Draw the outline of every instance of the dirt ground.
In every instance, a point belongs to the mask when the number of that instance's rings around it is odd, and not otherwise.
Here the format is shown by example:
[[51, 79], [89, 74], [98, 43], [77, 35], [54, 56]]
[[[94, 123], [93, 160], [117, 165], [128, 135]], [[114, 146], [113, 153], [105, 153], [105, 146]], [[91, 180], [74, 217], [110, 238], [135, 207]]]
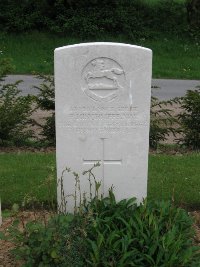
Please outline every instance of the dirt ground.
[[[21, 267], [23, 263], [22, 261], [17, 261], [12, 254], [11, 251], [14, 247], [14, 246], [11, 242], [0, 240], [0, 267]], [[47, 212], [43, 211], [44, 212], [35, 212], [26, 211], [19, 213], [17, 216], [17, 218], [21, 218], [25, 224], [28, 221], [38, 219], [45, 221], [52, 215]], [[189, 214], [193, 217], [194, 217], [195, 224], [194, 225], [195, 234], [194, 239], [194, 244], [200, 246], [200, 212], [198, 211], [194, 211]], [[16, 219], [16, 216], [12, 216], [14, 217], [10, 217], [3, 220], [3, 224], [0, 228], [0, 232], [6, 233], [8, 228], [12, 225], [12, 222]], [[22, 223], [19, 228], [23, 229]]]

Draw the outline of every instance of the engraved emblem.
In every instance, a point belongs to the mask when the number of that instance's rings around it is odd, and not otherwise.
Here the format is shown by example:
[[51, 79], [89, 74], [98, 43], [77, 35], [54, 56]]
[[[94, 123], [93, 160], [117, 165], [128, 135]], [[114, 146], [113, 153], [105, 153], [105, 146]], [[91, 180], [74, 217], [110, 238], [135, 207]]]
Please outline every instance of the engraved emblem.
[[114, 100], [120, 93], [123, 90], [125, 82], [125, 74], [123, 68], [115, 61], [109, 58], [102, 57], [94, 59], [87, 64], [84, 68], [82, 74], [82, 88], [85, 94], [92, 99], [96, 101], [104, 102], [108, 102]]

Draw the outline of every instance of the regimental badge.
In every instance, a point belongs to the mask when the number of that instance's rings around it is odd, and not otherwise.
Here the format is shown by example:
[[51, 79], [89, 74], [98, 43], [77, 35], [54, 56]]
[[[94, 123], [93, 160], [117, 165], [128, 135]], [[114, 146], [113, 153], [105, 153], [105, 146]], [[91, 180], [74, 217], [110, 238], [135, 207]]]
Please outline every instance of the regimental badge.
[[123, 90], [125, 82], [125, 74], [123, 68], [115, 61], [109, 58], [104, 57], [100, 57], [92, 60], [85, 66], [82, 72], [82, 89], [87, 96], [96, 101], [104, 102], [108, 102], [113, 100], [117, 98]]

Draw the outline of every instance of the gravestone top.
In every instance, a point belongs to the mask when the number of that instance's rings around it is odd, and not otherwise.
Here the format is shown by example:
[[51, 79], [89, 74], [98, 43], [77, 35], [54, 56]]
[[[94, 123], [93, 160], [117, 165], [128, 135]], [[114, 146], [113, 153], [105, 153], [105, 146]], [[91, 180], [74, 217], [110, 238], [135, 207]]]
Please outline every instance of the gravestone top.
[[85, 43], [82, 43], [70, 45], [60, 47], [55, 49], [55, 52], [62, 50], [65, 50], [66, 48], [70, 49], [69, 48], [83, 47], [94, 46], [94, 45], [96, 46], [100, 45], [101, 47], [102, 45], [109, 46], [114, 46], [127, 47], [134, 48], [134, 47], [138, 49], [141, 48], [142, 50], [146, 50], [150, 52], [151, 54], [152, 52], [152, 50], [151, 49], [136, 45], [128, 44], [124, 43], [110, 42], [89, 42]]
[[[140, 201], [146, 196], [147, 184], [147, 175], [148, 155], [151, 79], [152, 53], [150, 49], [127, 44], [99, 42], [97, 43], [88, 43], [72, 45], [55, 49], [55, 65], [56, 111], [57, 173], [59, 179], [63, 170], [68, 167], [79, 173], [90, 168], [95, 163], [100, 162], [100, 166], [94, 170], [96, 178], [100, 180], [102, 185], [102, 193], [105, 194], [111, 186], [114, 186], [114, 190], [117, 199], [127, 198], [135, 196]], [[74, 191], [74, 181], [66, 177], [64, 184], [66, 194], [69, 195]], [[82, 191], [88, 192], [88, 181], [83, 179], [81, 182]], [[69, 210], [72, 211], [73, 201], [69, 201]], [[59, 187], [58, 189], [58, 201], [61, 197]]]

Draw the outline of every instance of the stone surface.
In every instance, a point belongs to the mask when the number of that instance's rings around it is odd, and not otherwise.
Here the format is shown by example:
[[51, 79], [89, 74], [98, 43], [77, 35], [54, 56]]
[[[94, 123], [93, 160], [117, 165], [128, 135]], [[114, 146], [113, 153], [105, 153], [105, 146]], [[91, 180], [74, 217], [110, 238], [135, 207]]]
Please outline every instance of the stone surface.
[[[97, 180], [101, 182], [101, 193], [106, 195], [109, 188], [113, 185], [117, 200], [135, 196], [140, 201], [146, 196], [147, 190], [148, 150], [151, 83], [152, 53], [149, 49], [132, 45], [113, 43], [87, 43], [57, 48], [55, 52], [55, 74], [56, 102], [57, 174], [59, 180], [64, 169], [68, 167], [79, 173], [92, 167], [94, 163], [100, 162], [100, 167], [96, 167], [93, 171]], [[65, 195], [74, 195], [75, 179], [67, 171], [63, 176], [63, 186]], [[89, 194], [89, 186], [88, 177], [80, 176], [81, 190]], [[73, 197], [68, 197], [68, 211], [73, 211], [74, 202]], [[60, 204], [61, 190], [59, 185], [58, 190], [58, 199]]]

